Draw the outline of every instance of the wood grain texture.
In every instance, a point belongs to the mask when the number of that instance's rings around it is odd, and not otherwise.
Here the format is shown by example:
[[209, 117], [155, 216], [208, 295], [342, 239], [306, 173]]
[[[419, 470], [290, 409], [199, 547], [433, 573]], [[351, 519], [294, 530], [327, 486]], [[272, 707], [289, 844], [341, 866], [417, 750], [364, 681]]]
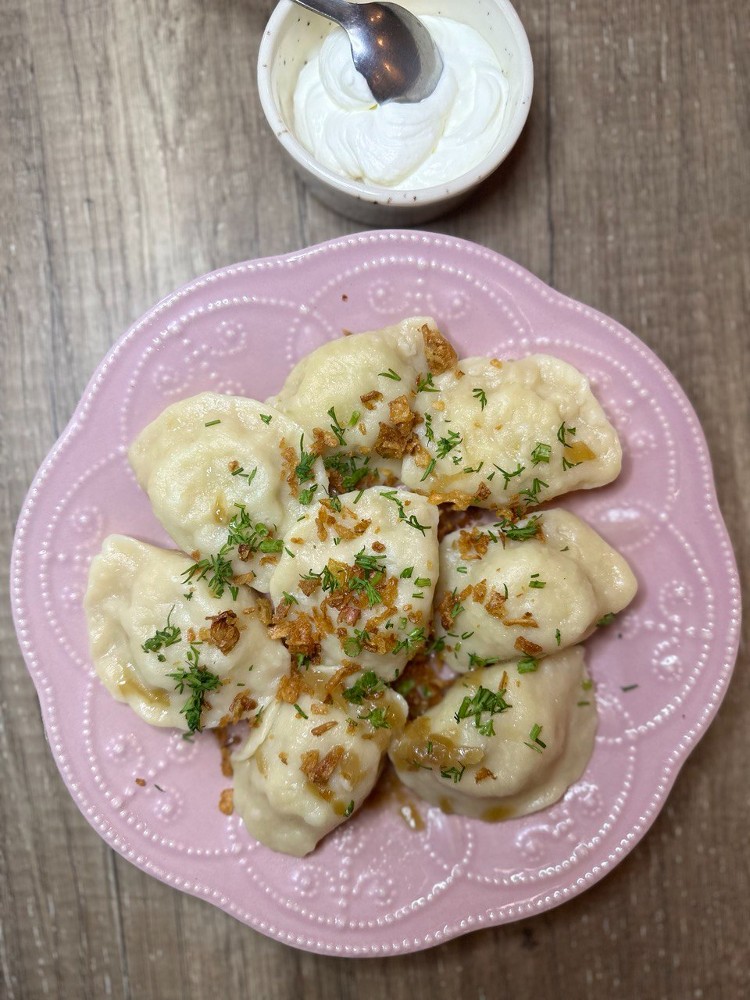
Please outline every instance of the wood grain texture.
[[[272, 3], [247, 0], [33, 0], [1, 0], [0, 5], [0, 454], [0, 557], [7, 564], [14, 522], [33, 473], [69, 417], [95, 365], [125, 327], [160, 296], [197, 274], [232, 261], [291, 250], [361, 228], [317, 204], [298, 182], [260, 113], [255, 82], [255, 52]], [[531, 920], [470, 935], [429, 952], [389, 960], [339, 960], [298, 953], [246, 929], [226, 915], [151, 879], [111, 852], [85, 822], [62, 785], [44, 740], [36, 697], [14, 638], [7, 599], [0, 605], [0, 767], [2, 775], [0, 830], [0, 996], [11, 998], [203, 998], [207, 996], [409, 998], [565, 997], [738, 999], [750, 995], [750, 876], [748, 859], [750, 724], [747, 625], [735, 679], [717, 720], [685, 765], [667, 805], [640, 846], [601, 883], [566, 906]], [[499, 249], [563, 291], [616, 317], [651, 346], [680, 380], [701, 417], [715, 465], [720, 499], [750, 593], [750, 393], [750, 253], [750, 13], [746, 0], [517, 0], [535, 58], [536, 90], [528, 127], [510, 159], [469, 204], [430, 226]]]

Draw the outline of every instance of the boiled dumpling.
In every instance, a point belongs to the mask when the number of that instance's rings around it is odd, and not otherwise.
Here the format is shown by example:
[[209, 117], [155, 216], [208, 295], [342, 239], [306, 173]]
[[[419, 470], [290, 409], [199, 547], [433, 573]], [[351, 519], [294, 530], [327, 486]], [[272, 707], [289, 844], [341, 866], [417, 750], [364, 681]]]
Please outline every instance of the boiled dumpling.
[[269, 710], [262, 740], [252, 733], [251, 742], [234, 756], [234, 805], [251, 835], [273, 850], [302, 857], [314, 849], [318, 841], [353, 814], [373, 788], [378, 777], [385, 752], [392, 738], [402, 733], [407, 713], [405, 702], [371, 672], [358, 672], [355, 667], [324, 666], [292, 673], [281, 686], [277, 702]]
[[457, 367], [434, 379], [438, 393], [417, 393], [414, 407], [422, 422], [415, 428], [420, 446], [404, 459], [402, 479], [409, 489], [429, 494], [434, 502], [450, 501], [462, 509], [470, 505], [493, 508], [516, 504], [533, 505], [574, 490], [601, 486], [615, 479], [621, 468], [621, 448], [617, 435], [594, 396], [585, 377], [572, 366], [559, 359], [540, 354], [520, 360], [503, 362], [482, 357], [461, 360]]
[[[305, 428], [307, 440], [313, 440], [317, 449], [326, 455], [326, 464], [333, 476], [342, 480], [341, 492], [383, 481], [389, 472], [398, 476], [403, 455], [418, 444], [413, 430], [418, 419], [413, 409], [418, 387], [429, 388], [434, 376], [449, 369], [457, 361], [455, 351], [440, 333], [431, 318], [408, 318], [396, 325], [376, 331], [351, 335], [326, 343], [301, 360], [289, 375], [280, 393], [269, 401]], [[379, 479], [373, 470], [385, 470]]]
[[356, 660], [365, 669], [373, 669], [386, 680], [394, 680], [410, 658], [422, 649], [429, 635], [433, 594], [438, 574], [437, 509], [419, 495], [375, 487], [320, 502], [284, 535], [284, 551], [270, 581], [270, 595], [275, 607], [272, 635], [283, 639], [293, 654], [324, 662], [339, 662], [345, 658]]
[[637, 591], [637, 583], [625, 559], [579, 518], [561, 509], [549, 510], [513, 525], [477, 526], [448, 534], [440, 543], [440, 575], [436, 598], [435, 635], [444, 645], [444, 654], [450, 666], [459, 672], [517, 657], [524, 658], [529, 666], [538, 657], [564, 649], [585, 639], [600, 621], [604, 622], [628, 605]]
[[597, 721], [593, 693], [585, 672], [582, 647], [575, 647], [541, 661], [537, 671], [519, 676], [513, 662], [474, 671], [456, 680], [438, 705], [408, 724], [402, 737], [394, 742], [389, 753], [401, 781], [424, 799], [446, 811], [487, 820], [495, 820], [524, 815], [552, 805], [583, 774], [592, 752]]
[[174, 403], [142, 431], [128, 453], [139, 483], [148, 494], [155, 514], [177, 544], [202, 564], [195, 575], [204, 572], [216, 596], [224, 596], [230, 576], [238, 575], [264, 592], [281, 550], [281, 536], [317, 496], [324, 495], [327, 482], [321, 461], [305, 448], [300, 427], [273, 408], [250, 399], [205, 393]]
[[115, 699], [126, 702], [147, 723], [187, 730], [218, 727], [243, 718], [255, 719], [274, 698], [280, 678], [290, 670], [290, 655], [280, 642], [270, 639], [264, 622], [269, 620], [268, 600], [256, 597], [250, 589], [240, 585], [236, 602], [227, 593], [222, 601], [215, 598], [204, 580], [186, 587], [184, 579], [192, 560], [179, 553], [165, 550], [122, 536], [113, 535], [105, 539], [101, 553], [92, 560], [84, 606], [88, 622], [92, 660], [99, 676]]

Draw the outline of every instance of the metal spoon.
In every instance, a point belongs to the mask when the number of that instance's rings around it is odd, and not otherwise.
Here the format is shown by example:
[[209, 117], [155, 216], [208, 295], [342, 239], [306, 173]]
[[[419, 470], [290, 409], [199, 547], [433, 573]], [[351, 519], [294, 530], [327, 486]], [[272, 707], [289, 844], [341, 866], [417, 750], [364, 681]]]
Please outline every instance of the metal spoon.
[[441, 74], [444, 63], [430, 34], [416, 16], [397, 4], [388, 2], [353, 3], [346, 0], [293, 0], [300, 5], [338, 23], [348, 33], [355, 67], [365, 79], [376, 102], [381, 105], [393, 101], [403, 103], [416, 103], [433, 93]]

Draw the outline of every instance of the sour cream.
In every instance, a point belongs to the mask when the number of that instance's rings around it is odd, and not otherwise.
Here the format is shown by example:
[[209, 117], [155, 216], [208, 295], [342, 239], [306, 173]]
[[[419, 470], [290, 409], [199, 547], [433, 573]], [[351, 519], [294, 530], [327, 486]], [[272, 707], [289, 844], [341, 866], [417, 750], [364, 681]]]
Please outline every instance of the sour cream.
[[417, 104], [376, 104], [363, 76], [354, 69], [348, 38], [340, 27], [331, 31], [300, 72], [294, 94], [294, 127], [297, 137], [319, 163], [342, 176], [396, 189], [426, 188], [447, 183], [469, 171], [487, 155], [503, 131], [509, 87], [494, 51], [475, 29], [454, 20], [438, 16], [421, 17], [439, 49], [445, 66], [437, 86], [430, 96]]

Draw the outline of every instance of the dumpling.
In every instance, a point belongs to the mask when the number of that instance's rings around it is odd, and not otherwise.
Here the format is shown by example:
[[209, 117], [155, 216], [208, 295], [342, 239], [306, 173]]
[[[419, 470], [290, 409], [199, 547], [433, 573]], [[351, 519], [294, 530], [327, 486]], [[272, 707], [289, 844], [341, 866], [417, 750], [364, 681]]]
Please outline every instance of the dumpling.
[[539, 355], [503, 362], [482, 357], [461, 360], [457, 366], [434, 380], [438, 393], [417, 393], [414, 408], [422, 421], [415, 429], [420, 446], [404, 458], [402, 478], [408, 489], [429, 494], [434, 502], [451, 501], [461, 509], [471, 505], [493, 508], [511, 506], [517, 501], [530, 506], [573, 490], [598, 487], [615, 480], [621, 468], [621, 448], [617, 435], [591, 391], [588, 380], [570, 364], [550, 356]]
[[445, 811], [488, 820], [498, 820], [528, 814], [553, 804], [582, 776], [593, 750], [597, 718], [591, 683], [585, 673], [583, 648], [577, 646], [543, 660], [536, 672], [518, 676], [514, 662], [474, 671], [456, 680], [446, 692], [442, 702], [408, 724], [402, 737], [393, 742], [389, 755], [402, 782], [423, 798]]
[[606, 621], [629, 604], [637, 591], [637, 582], [625, 559], [578, 517], [561, 509], [547, 510], [513, 526], [484, 526], [450, 533], [440, 542], [440, 574], [436, 597], [435, 636], [444, 643], [444, 654], [451, 668], [461, 672], [520, 656], [532, 668], [535, 659], [571, 646], [585, 639], [602, 619]]
[[438, 572], [437, 509], [419, 495], [375, 487], [323, 501], [311, 509], [284, 536], [284, 549], [270, 582], [270, 595], [275, 607], [272, 635], [283, 639], [294, 655], [328, 663], [351, 659], [389, 681], [395, 679], [408, 660], [423, 648], [430, 631], [432, 600]]
[[[301, 360], [289, 375], [282, 390], [270, 402], [302, 426], [308, 440], [314, 440], [318, 449], [326, 454], [326, 465], [343, 480], [339, 493], [378, 482], [389, 482], [387, 469], [398, 475], [402, 456], [417, 443], [413, 432], [417, 418], [412, 408], [418, 385], [430, 385], [434, 375], [447, 371], [457, 361], [457, 355], [429, 317], [407, 318], [398, 324], [381, 330], [351, 335], [326, 343]], [[379, 480], [372, 470], [386, 470]]]
[[124, 536], [113, 535], [104, 540], [101, 553], [92, 560], [84, 606], [88, 624], [92, 659], [98, 675], [115, 699], [126, 702], [139, 716], [152, 725], [194, 730], [225, 725], [243, 718], [254, 719], [274, 699], [280, 678], [290, 670], [290, 655], [281, 642], [269, 638], [264, 622], [269, 618], [268, 598], [257, 599], [250, 589], [240, 585], [236, 602], [227, 594], [222, 601], [214, 597], [205, 581], [196, 581], [187, 588], [183, 579], [192, 561], [180, 553], [164, 550]]
[[140, 486], [147, 492], [155, 514], [178, 546], [188, 553], [197, 553], [196, 562], [202, 563], [195, 576], [204, 571], [216, 596], [222, 597], [232, 575], [240, 576], [264, 592], [281, 550], [281, 536], [315, 498], [325, 492], [327, 481], [321, 461], [303, 448], [301, 428], [273, 408], [250, 399], [205, 392], [171, 405], [143, 430], [130, 448], [129, 457]]
[[251, 734], [251, 742], [234, 756], [234, 806], [252, 836], [274, 850], [300, 857], [310, 853], [321, 839], [354, 813], [371, 791], [379, 775], [384, 754], [392, 738], [401, 734], [408, 714], [404, 700], [370, 672], [353, 672], [351, 667], [324, 666], [293, 674], [279, 691], [283, 700], [271, 707], [262, 740]]

